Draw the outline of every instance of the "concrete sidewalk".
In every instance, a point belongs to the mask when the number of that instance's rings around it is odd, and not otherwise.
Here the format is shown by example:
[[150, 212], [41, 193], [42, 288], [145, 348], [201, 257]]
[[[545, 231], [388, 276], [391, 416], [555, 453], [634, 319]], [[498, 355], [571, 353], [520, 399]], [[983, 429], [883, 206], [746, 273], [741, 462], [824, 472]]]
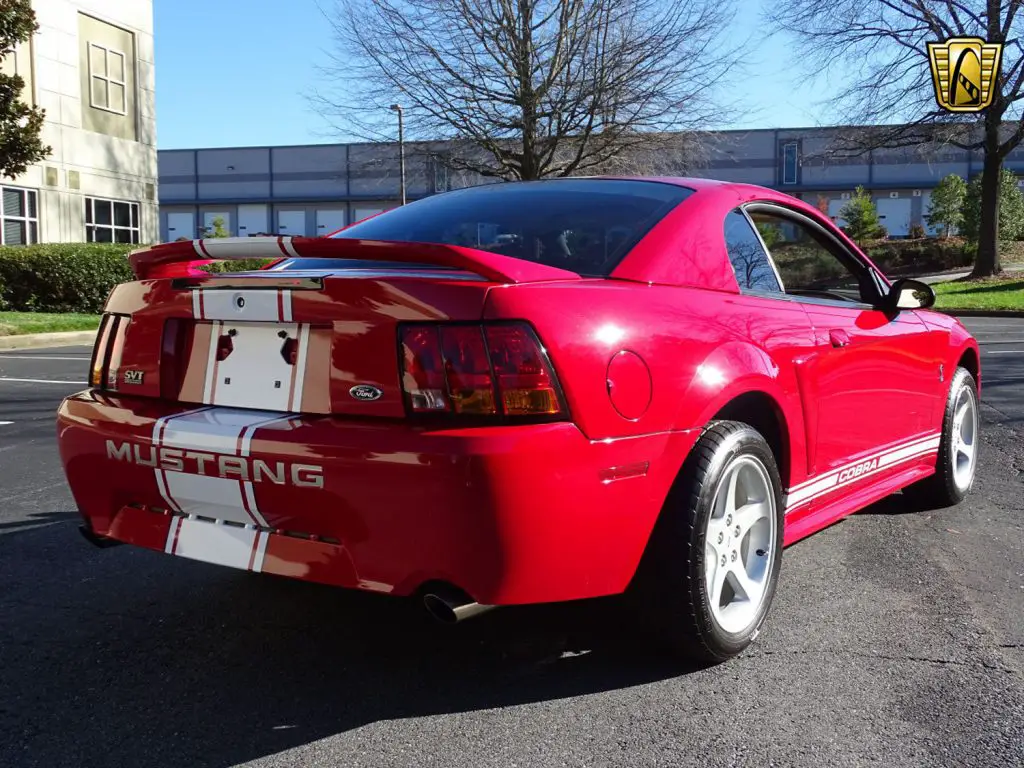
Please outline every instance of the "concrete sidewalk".
[[93, 345], [98, 331], [80, 331], [0, 336], [0, 350], [7, 350], [70, 346]]

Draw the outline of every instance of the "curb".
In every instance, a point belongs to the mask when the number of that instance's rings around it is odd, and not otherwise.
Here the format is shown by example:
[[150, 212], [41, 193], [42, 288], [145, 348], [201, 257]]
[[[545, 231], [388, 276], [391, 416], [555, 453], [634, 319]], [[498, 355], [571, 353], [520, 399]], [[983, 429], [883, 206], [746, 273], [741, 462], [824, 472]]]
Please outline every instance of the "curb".
[[93, 345], [95, 341], [98, 330], [91, 331], [61, 332], [51, 333], [29, 334], [0, 337], [0, 350], [9, 350], [68, 346]]
[[1004, 318], [1024, 318], [1024, 310], [966, 310], [951, 309], [947, 310], [939, 309], [937, 311], [955, 317], [981, 317]]

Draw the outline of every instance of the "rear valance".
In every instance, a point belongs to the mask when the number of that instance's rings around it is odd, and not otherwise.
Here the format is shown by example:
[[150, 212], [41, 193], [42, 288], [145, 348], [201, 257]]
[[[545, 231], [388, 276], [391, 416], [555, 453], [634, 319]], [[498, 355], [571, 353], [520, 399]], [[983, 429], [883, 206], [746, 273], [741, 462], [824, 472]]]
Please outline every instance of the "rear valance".
[[495, 282], [514, 283], [580, 279], [580, 274], [551, 266], [454, 245], [365, 240], [341, 238], [277, 237], [255, 237], [206, 239], [166, 243], [133, 252], [129, 257], [131, 268], [138, 279], [197, 276], [196, 267], [215, 261], [254, 259], [349, 259], [427, 265], [465, 270]]

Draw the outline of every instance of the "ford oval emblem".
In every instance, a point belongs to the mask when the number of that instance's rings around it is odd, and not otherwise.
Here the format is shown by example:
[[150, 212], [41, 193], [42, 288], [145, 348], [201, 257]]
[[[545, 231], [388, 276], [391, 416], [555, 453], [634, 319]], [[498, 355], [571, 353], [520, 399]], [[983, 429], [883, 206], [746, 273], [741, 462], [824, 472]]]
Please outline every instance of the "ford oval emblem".
[[375, 386], [361, 384], [353, 387], [349, 390], [349, 394], [356, 400], [367, 402], [375, 401], [381, 398], [383, 391]]

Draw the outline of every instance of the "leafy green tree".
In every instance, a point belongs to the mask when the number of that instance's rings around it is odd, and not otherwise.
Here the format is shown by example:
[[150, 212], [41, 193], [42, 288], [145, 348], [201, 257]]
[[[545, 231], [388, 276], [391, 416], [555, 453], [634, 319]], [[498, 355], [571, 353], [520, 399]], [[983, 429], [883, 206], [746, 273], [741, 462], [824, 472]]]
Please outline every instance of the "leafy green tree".
[[[998, 222], [999, 239], [1004, 241], [1020, 239], [1024, 234], [1024, 196], [1018, 186], [1018, 179], [1014, 173], [1004, 168], [999, 175]], [[982, 203], [983, 187], [982, 176], [977, 176], [967, 186], [963, 204], [961, 233], [969, 242], [977, 244], [982, 234]]]
[[[27, 105], [22, 99], [26, 83], [20, 75], [0, 74], [0, 176], [12, 178], [24, 173], [30, 164], [44, 160], [53, 150], [41, 141], [41, 132], [45, 113], [42, 109]], [[38, 28], [35, 15], [28, 0], [0, 0], [0, 59], [4, 59], [13, 54], [17, 44], [28, 42]]]
[[928, 210], [925, 219], [931, 228], [942, 228], [944, 238], [948, 238], [951, 230], [959, 227], [963, 221], [963, 212], [964, 202], [967, 191], [967, 183], [962, 177], [956, 174], [950, 174], [943, 178], [935, 188], [932, 193]]
[[846, 221], [845, 230], [853, 240], [859, 244], [880, 236], [882, 229], [877, 209], [869, 193], [859, 185], [850, 199], [839, 211], [838, 218]]
[[766, 247], [769, 249], [783, 239], [782, 231], [780, 227], [762, 222], [758, 222], [756, 226]]
[[227, 229], [225, 220], [222, 216], [217, 216], [211, 221], [211, 226], [207, 228], [205, 235], [206, 238], [227, 238], [231, 236], [231, 233]]

